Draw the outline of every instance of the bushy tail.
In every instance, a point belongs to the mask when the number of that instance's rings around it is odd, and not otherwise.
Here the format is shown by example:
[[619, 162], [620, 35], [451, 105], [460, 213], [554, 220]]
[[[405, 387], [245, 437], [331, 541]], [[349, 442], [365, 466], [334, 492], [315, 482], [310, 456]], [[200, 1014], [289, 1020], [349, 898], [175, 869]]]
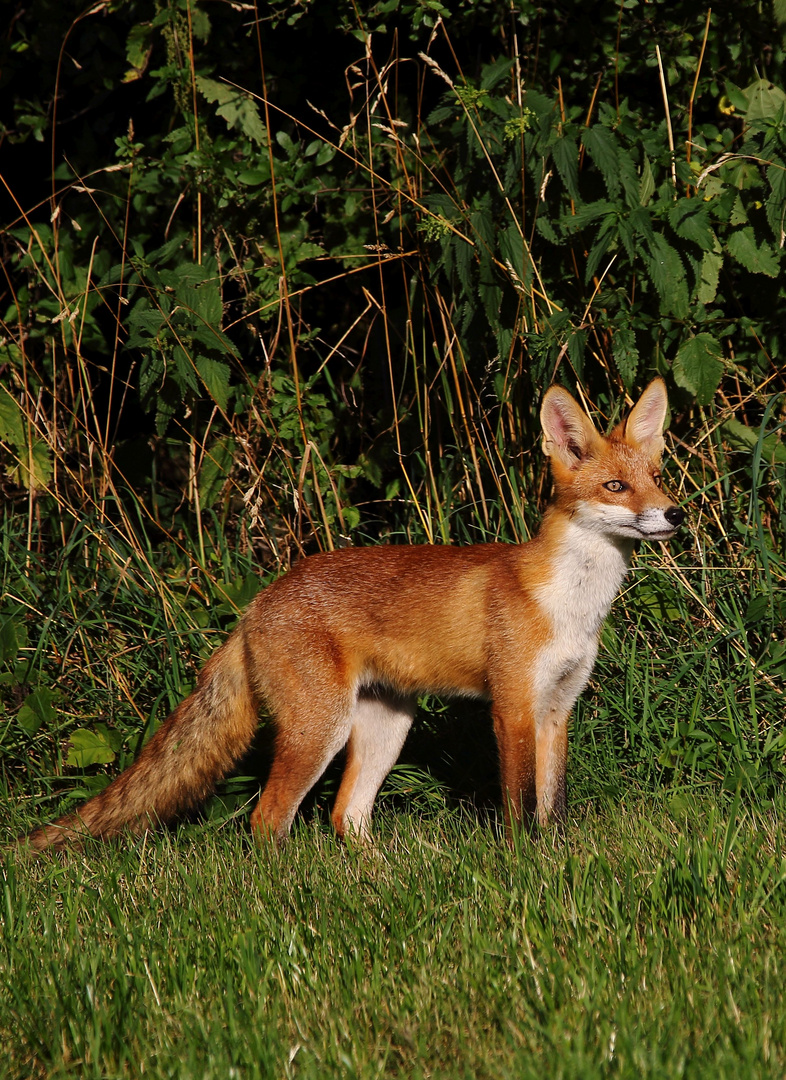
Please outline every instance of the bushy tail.
[[257, 705], [242, 624], [205, 665], [193, 693], [173, 711], [133, 764], [100, 793], [74, 812], [32, 832], [25, 841], [34, 851], [78, 845], [85, 835], [105, 839], [126, 831], [139, 833], [168, 821], [202, 801], [249, 747], [258, 724]]

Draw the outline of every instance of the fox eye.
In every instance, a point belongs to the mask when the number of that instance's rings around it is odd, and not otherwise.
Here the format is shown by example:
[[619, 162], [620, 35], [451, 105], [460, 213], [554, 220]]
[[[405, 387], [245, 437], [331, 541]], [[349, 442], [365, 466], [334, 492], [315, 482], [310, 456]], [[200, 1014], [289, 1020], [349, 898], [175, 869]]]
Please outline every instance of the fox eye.
[[653, 475], [653, 480], [655, 484], [659, 489], [663, 487], [662, 475], [660, 474]]
[[611, 480], [603, 484], [604, 488], [611, 492], [618, 493], [627, 490], [627, 485], [623, 482], [619, 480]]

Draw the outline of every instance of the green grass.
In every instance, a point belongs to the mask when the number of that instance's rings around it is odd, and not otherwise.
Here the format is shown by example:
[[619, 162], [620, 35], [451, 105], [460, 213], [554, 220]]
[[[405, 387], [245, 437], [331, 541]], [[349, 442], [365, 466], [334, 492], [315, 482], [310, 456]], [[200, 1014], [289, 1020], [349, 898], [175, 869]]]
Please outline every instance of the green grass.
[[287, 846], [254, 850], [241, 830], [204, 825], [182, 828], [179, 833], [31, 862], [4, 855], [4, 924], [0, 959], [0, 1033], [7, 1076], [358, 1077], [781, 1077], [786, 1069], [786, 1016], [782, 995], [786, 917], [786, 857], [781, 803], [765, 814], [716, 796], [671, 799], [632, 793], [627, 799], [575, 808], [566, 837], [523, 838], [515, 852], [500, 842], [496, 827], [469, 812], [444, 811], [422, 815], [382, 812], [373, 851], [342, 847], [316, 822], [302, 822]]

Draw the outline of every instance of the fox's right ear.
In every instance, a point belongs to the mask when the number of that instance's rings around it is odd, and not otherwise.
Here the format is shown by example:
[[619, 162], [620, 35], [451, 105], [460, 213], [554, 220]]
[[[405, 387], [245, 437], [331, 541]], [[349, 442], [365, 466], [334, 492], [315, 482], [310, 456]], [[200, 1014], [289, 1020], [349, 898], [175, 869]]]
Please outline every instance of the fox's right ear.
[[596, 452], [601, 442], [600, 436], [589, 418], [568, 391], [558, 386], [553, 386], [547, 391], [542, 404], [540, 416], [543, 430], [543, 452], [569, 470], [575, 470], [582, 461]]

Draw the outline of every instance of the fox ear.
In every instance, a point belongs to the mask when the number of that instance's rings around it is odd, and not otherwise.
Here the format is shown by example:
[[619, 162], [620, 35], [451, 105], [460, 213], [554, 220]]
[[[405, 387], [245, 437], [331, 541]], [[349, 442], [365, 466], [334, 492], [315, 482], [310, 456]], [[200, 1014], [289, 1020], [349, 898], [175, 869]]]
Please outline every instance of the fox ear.
[[658, 377], [649, 384], [625, 421], [620, 425], [622, 438], [627, 442], [641, 449], [654, 460], [659, 460], [664, 448], [663, 430], [668, 406], [666, 387], [662, 378]]
[[544, 453], [570, 470], [576, 469], [581, 462], [597, 450], [601, 438], [589, 418], [568, 391], [558, 386], [553, 386], [547, 391], [542, 404], [540, 417], [543, 430], [543, 449]]

